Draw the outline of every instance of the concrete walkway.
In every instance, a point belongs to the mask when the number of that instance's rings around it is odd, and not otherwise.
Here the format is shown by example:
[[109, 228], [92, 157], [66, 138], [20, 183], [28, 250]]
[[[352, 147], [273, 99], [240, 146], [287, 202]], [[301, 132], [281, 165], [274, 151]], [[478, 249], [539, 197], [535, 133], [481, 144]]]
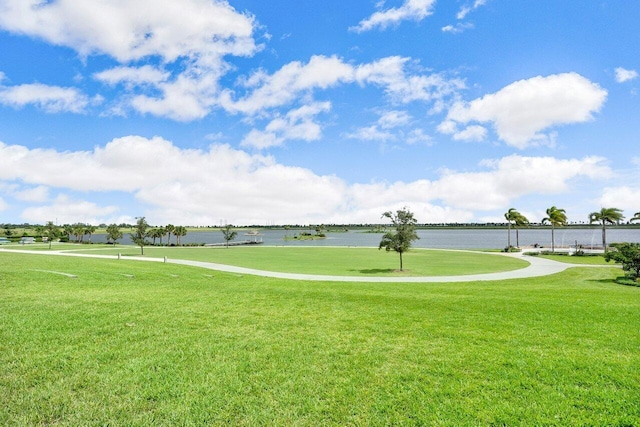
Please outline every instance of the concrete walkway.
[[[552, 275], [573, 267], [586, 267], [593, 268], [603, 267], [610, 268], [619, 266], [613, 265], [589, 265], [564, 263], [535, 256], [524, 257], [522, 253], [487, 253], [487, 255], [521, 258], [529, 263], [528, 267], [504, 272], [451, 276], [394, 277], [364, 276], [341, 276], [304, 274], [277, 272], [253, 269], [209, 262], [174, 259], [127, 256], [119, 259], [149, 262], [163, 262], [197, 267], [224, 272], [243, 275], [251, 275], [291, 280], [338, 282], [371, 282], [406, 283], [451, 282], [486, 281], [493, 281], [537, 277]], [[117, 255], [82, 254], [64, 251], [37, 251], [0, 248], [0, 252], [25, 253], [35, 255], [69, 256], [108, 259], [118, 259]]]

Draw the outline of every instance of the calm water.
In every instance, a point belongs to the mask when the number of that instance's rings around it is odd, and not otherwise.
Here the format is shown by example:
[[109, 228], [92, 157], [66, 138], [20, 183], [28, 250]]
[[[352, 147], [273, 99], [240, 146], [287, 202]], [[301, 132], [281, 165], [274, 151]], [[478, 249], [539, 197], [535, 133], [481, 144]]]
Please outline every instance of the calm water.
[[[419, 230], [418, 234], [421, 239], [414, 242], [413, 247], [455, 249], [501, 249], [507, 246], [507, 230], [483, 229], [439, 229], [437, 230]], [[299, 230], [260, 230], [264, 244], [268, 246], [346, 246], [377, 247], [381, 239], [382, 234], [366, 233], [359, 231], [352, 231], [341, 233], [328, 233], [326, 239], [311, 241], [284, 240], [285, 235], [291, 237], [309, 229]], [[586, 247], [601, 245], [601, 229], [595, 228], [582, 229], [568, 228], [560, 228], [555, 231], [555, 246], [568, 246], [577, 243]], [[519, 240], [520, 246], [524, 246], [537, 244], [547, 248], [551, 246], [551, 228], [531, 228], [519, 230]], [[190, 232], [181, 239], [181, 243], [224, 243], [222, 233], [218, 231], [202, 231], [200, 232]], [[607, 230], [607, 242], [640, 242], [640, 229], [620, 229], [612, 228]], [[91, 241], [98, 243], [106, 240], [104, 235], [93, 235]], [[250, 239], [244, 235], [245, 231], [239, 231], [236, 241], [242, 241]], [[120, 242], [126, 244], [131, 243], [127, 232]], [[511, 239], [512, 245], [516, 246], [516, 233], [512, 230]], [[173, 235], [171, 241], [176, 242]], [[162, 240], [166, 244], [166, 237]]]

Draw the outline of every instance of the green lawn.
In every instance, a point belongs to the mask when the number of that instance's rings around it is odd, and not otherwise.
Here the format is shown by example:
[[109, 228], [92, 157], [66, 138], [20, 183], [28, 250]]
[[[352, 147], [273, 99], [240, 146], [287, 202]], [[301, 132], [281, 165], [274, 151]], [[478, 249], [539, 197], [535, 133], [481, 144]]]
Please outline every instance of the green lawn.
[[[220, 247], [145, 247], [144, 252], [145, 256], [159, 258], [185, 259], [212, 262], [271, 271], [311, 274], [320, 274], [357, 276], [431, 276], [476, 274], [514, 270], [528, 266], [527, 262], [513, 258], [479, 252], [452, 251], [413, 249], [403, 255], [405, 272], [396, 271], [399, 267], [399, 257], [397, 253], [372, 248], [300, 247], [267, 247], [245, 246], [228, 248]], [[62, 247], [83, 253], [115, 255], [119, 252], [126, 256], [131, 255], [140, 256], [140, 249], [133, 246], [90, 246], [67, 245]]]
[[540, 257], [566, 263], [588, 265], [615, 265], [614, 262], [607, 263], [607, 262], [602, 255], [592, 256], [579, 256], [557, 255], [540, 255]]
[[[640, 288], [616, 285], [617, 269], [574, 268], [553, 277], [507, 281], [446, 284], [368, 284], [299, 282], [220, 273], [178, 265], [0, 253], [0, 425], [335, 425], [640, 425]], [[57, 273], [76, 274], [74, 279]]]

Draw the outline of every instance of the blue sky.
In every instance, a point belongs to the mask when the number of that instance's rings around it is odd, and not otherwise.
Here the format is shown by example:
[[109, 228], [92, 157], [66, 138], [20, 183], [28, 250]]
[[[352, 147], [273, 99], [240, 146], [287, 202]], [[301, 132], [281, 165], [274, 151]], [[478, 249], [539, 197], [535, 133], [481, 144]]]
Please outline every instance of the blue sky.
[[565, 209], [571, 222], [586, 221], [588, 213], [604, 207], [620, 207], [628, 218], [640, 210], [640, 153], [638, 147], [640, 67], [640, 6], [636, 1], [372, 0], [337, 1], [91, 0], [0, 0], [0, 223], [121, 223], [144, 215], [151, 224], [216, 225], [225, 222], [241, 225], [379, 222], [382, 212], [407, 206], [421, 223], [503, 221], [504, 212], [513, 206], [536, 223], [552, 204]]

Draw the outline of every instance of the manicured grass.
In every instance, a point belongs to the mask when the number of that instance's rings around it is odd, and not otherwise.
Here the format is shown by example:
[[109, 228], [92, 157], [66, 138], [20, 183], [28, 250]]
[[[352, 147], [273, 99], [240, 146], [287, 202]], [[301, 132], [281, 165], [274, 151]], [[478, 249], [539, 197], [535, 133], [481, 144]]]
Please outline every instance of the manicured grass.
[[[0, 253], [0, 425], [399, 425], [640, 425], [640, 288], [614, 284], [620, 270], [575, 268], [554, 276], [499, 282], [440, 284], [366, 284], [298, 282], [218, 273], [177, 265]], [[78, 275], [72, 279], [54, 272]]]
[[[517, 259], [491, 254], [476, 252], [413, 249], [403, 255], [405, 272], [396, 271], [399, 267], [399, 257], [397, 253], [372, 248], [282, 247], [265, 247], [247, 246], [226, 248], [186, 247], [145, 247], [144, 252], [145, 256], [159, 258], [166, 256], [173, 259], [184, 259], [219, 263], [271, 271], [312, 274], [322, 274], [356, 276], [431, 276], [476, 274], [514, 270], [528, 266], [527, 262]], [[97, 247], [86, 248], [75, 245], [67, 245], [72, 249], [76, 249], [81, 253], [117, 255], [118, 251], [124, 255], [140, 256], [140, 249], [133, 246], [104, 247], [104, 250]]]
[[612, 262], [607, 263], [603, 256], [598, 255], [592, 256], [579, 256], [557, 255], [539, 255], [540, 257], [550, 259], [556, 261], [573, 264], [590, 265], [609, 265], [613, 266], [616, 264]]

